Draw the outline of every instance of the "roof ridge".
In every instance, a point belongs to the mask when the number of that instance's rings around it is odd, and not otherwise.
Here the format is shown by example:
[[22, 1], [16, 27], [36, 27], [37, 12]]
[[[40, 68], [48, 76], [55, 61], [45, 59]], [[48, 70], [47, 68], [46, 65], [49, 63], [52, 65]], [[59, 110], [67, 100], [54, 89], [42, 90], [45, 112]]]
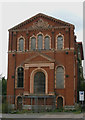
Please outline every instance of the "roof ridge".
[[36, 18], [41, 17], [45, 17], [49, 19], [55, 21], [53, 22], [57, 22], [63, 24], [67, 26], [73, 26], [74, 28], [74, 25], [67, 22], [61, 21], [63, 20], [57, 19], [55, 18], [42, 13], [39, 13], [35, 15], [26, 20], [15, 26], [9, 29], [9, 31], [15, 29], [20, 28], [20, 27], [25, 25], [32, 21]]

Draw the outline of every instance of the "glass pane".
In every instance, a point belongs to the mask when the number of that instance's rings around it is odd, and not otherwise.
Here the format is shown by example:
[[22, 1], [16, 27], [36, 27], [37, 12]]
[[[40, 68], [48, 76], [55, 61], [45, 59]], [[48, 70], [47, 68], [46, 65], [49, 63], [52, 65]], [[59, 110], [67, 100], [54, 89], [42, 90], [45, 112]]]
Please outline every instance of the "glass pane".
[[45, 49], [49, 49], [49, 43], [50, 39], [47, 35], [45, 38]]
[[40, 33], [40, 35], [38, 35], [38, 49], [42, 49], [43, 47], [43, 37]]
[[58, 67], [56, 71], [56, 88], [64, 88], [64, 71], [63, 67]]
[[24, 45], [24, 40], [21, 38], [19, 41], [19, 50], [22, 51], [23, 51]]
[[24, 72], [22, 67], [19, 67], [17, 73], [17, 78], [18, 76], [17, 83], [18, 88], [19, 87], [23, 87], [23, 76], [24, 76], [23, 72]]
[[33, 37], [31, 39], [31, 49], [36, 49], [36, 39], [37, 38]]
[[57, 39], [57, 49], [59, 50], [63, 49], [63, 37], [62, 36], [58, 36]]
[[40, 72], [37, 72], [34, 77], [34, 93], [37, 94], [44, 94], [45, 92], [45, 77], [44, 73]]

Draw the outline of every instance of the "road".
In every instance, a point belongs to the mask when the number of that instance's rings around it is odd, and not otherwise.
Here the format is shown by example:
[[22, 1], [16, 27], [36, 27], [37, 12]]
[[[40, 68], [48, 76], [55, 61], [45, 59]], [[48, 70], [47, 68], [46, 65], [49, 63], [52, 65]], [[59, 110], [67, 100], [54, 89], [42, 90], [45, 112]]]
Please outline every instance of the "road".
[[3, 118], [0, 120], [85, 120], [82, 118]]
[[61, 113], [31, 113], [25, 114], [27, 113], [23, 114], [3, 114], [1, 119], [4, 120], [85, 120], [85, 113], [76, 114], [72, 113], [63, 113], [59, 112]]

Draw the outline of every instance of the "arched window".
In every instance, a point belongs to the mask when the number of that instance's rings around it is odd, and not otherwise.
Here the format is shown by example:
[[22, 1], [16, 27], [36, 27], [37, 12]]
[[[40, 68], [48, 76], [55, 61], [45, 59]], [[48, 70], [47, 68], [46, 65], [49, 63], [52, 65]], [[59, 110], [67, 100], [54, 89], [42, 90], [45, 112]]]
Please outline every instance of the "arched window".
[[46, 36], [45, 39], [44, 43], [44, 47], [45, 49], [49, 49], [49, 44], [50, 46], [49, 42], [50, 44], [50, 40], [49, 36]]
[[23, 97], [19, 96], [17, 98], [17, 109], [22, 110], [22, 98]]
[[57, 49], [59, 50], [63, 49], [63, 38], [60, 34], [57, 38]]
[[23, 38], [20, 38], [19, 41], [19, 51], [23, 51], [24, 49], [24, 42]]
[[36, 39], [37, 38], [33, 37], [31, 39], [31, 48], [32, 50], [36, 49]]
[[45, 74], [42, 72], [37, 72], [34, 76], [34, 93], [37, 94], [45, 94]]
[[38, 49], [41, 49], [39, 50], [43, 49], [43, 38], [42, 34], [39, 34], [38, 37], [37, 41], [38, 39]]
[[24, 75], [24, 69], [21, 67], [20, 66], [17, 70], [17, 87], [23, 87]]
[[57, 108], [63, 108], [63, 98], [62, 97], [58, 97], [57, 100]]
[[58, 66], [60, 67], [57, 67], [56, 72], [56, 88], [58, 88], [63, 89], [64, 87], [64, 68], [62, 66]]

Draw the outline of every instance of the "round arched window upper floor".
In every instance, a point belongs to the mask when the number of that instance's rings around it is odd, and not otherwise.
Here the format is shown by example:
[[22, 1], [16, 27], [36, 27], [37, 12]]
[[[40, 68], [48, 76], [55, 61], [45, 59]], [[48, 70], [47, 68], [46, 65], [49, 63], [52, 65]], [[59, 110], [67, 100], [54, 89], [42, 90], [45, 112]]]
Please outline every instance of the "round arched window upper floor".
[[56, 39], [56, 46], [57, 50], [62, 50], [64, 47], [64, 39], [63, 35], [59, 34]]
[[20, 66], [17, 70], [17, 87], [23, 87], [24, 79], [24, 69], [21, 67]]
[[20, 36], [17, 41], [17, 50], [20, 51], [24, 51], [25, 49], [25, 38], [22, 36]]
[[40, 33], [37, 37], [37, 49], [41, 50], [42, 48], [43, 50], [43, 35], [41, 34]]
[[40, 32], [35, 36], [36, 35], [34, 35], [30, 37], [29, 42], [29, 49], [31, 50], [35, 50], [35, 49], [39, 50], [43, 50], [43, 49], [47, 50], [51, 49], [51, 38], [47, 33], [44, 37], [44, 34]]
[[44, 39], [44, 49], [49, 50], [50, 48], [50, 37], [48, 36], [47, 35]]
[[36, 39], [37, 38], [33, 37], [31, 39], [31, 49], [34, 50], [36, 49]]
[[19, 51], [23, 51], [24, 49], [24, 40], [25, 39], [21, 38], [19, 40]]

